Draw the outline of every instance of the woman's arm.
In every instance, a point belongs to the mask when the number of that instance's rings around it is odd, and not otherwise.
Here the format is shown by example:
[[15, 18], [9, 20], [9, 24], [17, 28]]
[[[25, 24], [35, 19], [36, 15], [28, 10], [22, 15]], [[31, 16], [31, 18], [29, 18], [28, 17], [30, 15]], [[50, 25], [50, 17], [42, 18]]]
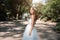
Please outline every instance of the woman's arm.
[[35, 15], [31, 15], [31, 19], [32, 19], [31, 23], [31, 27], [29, 33], [29, 35], [31, 35], [34, 25], [35, 21], [34, 18], [35, 20]]
[[34, 26], [35, 20], [35, 13], [33, 9], [31, 11], [31, 19], [32, 19], [31, 23], [31, 27], [29, 33], [30, 36], [31, 34]]

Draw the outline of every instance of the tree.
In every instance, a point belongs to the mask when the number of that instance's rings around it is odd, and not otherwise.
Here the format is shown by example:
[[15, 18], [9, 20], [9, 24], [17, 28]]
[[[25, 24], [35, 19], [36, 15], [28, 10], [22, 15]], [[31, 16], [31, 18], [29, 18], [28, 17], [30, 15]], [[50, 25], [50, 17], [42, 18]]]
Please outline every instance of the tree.
[[[0, 7], [2, 10], [2, 11], [7, 12], [5, 14], [9, 17], [6, 17], [10, 20], [11, 19], [21, 19], [24, 12], [29, 12], [29, 8], [32, 0], [0, 0], [0, 5], [1, 3]], [[2, 7], [2, 3], [4, 6]], [[3, 10], [2, 8], [3, 8], [5, 9]]]
[[20, 19], [21, 19], [22, 15], [24, 12], [28, 12], [29, 11], [29, 7], [28, 3], [31, 3], [31, 0], [30, 0], [27, 2], [26, 3], [27, 0], [3, 0], [3, 3], [6, 5], [4, 7], [6, 11], [7, 12], [5, 13], [10, 12], [9, 14], [9, 18], [10, 18], [14, 19], [12, 18], [17, 19], [15, 18]]
[[60, 0], [48, 0], [47, 5], [46, 5], [43, 7], [41, 13], [42, 11], [43, 17], [44, 19], [46, 16], [47, 20], [58, 21], [60, 17], [59, 18], [60, 14]]

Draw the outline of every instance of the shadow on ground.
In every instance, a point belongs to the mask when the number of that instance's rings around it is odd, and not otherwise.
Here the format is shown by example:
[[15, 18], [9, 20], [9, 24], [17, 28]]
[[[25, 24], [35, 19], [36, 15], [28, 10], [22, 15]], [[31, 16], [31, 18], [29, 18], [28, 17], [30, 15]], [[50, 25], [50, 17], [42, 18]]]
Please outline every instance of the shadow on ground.
[[37, 30], [41, 40], [60, 40], [60, 34], [55, 31], [54, 30], [54, 29], [56, 25], [53, 23], [37, 23], [36, 26]]
[[[28, 23], [23, 23], [26, 21], [3, 21], [5, 22], [0, 22], [0, 40], [22, 40], [23, 34], [24, 31], [27, 24]], [[60, 34], [57, 33], [53, 30], [56, 25], [52, 23], [47, 23], [37, 22], [35, 26], [39, 35], [40, 39], [41, 40], [60, 40]]]
[[[12, 38], [15, 39], [15, 38], [18, 38], [16, 40], [18, 40], [18, 39], [20, 40], [23, 39], [21, 38], [24, 31], [26, 24], [21, 23], [25, 21], [14, 21], [12, 22], [12, 21], [4, 21], [4, 22], [0, 22], [0, 40], [3, 40], [4, 38], [8, 38], [9, 39], [9, 38]], [[8, 38], [8, 37], [10, 37]], [[7, 40], [7, 39], [6, 40]]]

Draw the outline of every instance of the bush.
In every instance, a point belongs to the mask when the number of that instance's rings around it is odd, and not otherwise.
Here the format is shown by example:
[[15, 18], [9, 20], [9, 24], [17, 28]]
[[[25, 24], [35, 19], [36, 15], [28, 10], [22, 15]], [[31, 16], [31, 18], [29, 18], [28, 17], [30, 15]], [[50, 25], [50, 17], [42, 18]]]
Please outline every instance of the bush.
[[48, 1], [46, 5], [44, 7], [43, 6], [41, 10], [43, 18], [47, 17], [47, 20], [56, 21], [60, 20], [59, 17], [60, 19], [60, 0], [52, 0]]
[[56, 26], [56, 30], [60, 31], [60, 24], [59, 22]]

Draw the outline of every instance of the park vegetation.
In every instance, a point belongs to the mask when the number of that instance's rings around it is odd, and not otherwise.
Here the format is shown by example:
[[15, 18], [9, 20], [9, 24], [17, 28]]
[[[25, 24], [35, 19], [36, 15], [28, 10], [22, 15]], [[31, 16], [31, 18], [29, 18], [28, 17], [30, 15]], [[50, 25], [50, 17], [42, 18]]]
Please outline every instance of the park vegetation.
[[[32, 0], [0, 0], [0, 21], [12, 20], [16, 20], [20, 19], [18, 20], [22, 19], [22, 15], [26, 12], [28, 13], [29, 12], [29, 8], [30, 8], [29, 4], [31, 4]], [[60, 22], [60, 0], [47, 0], [46, 3], [46, 5], [40, 4], [42, 3], [37, 4], [38, 6], [37, 5], [38, 13], [41, 13], [39, 14], [40, 16], [41, 21], [43, 18], [44, 20], [45, 21], [49, 21], [50, 20], [54, 22], [59, 22]], [[56, 24], [59, 26], [55, 27], [59, 30], [60, 30], [60, 25]], [[28, 2], [27, 3], [27, 1], [28, 1]], [[59, 24], [60, 24], [60, 23], [59, 23]]]

